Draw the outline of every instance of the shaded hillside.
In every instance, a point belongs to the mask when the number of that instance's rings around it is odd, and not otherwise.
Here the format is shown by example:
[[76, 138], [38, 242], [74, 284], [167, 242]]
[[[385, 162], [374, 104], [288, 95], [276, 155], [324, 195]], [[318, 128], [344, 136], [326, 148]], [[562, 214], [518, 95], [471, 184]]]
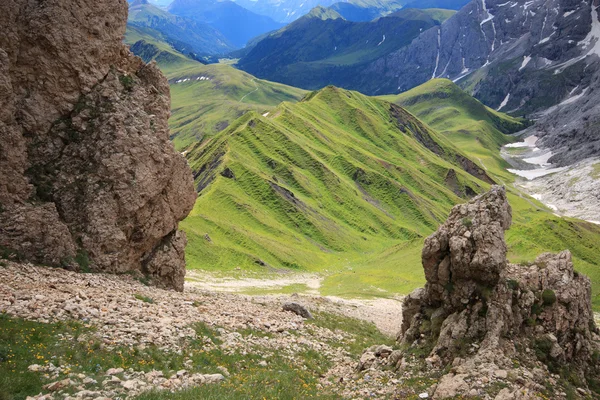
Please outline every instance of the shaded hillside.
[[132, 4], [129, 9], [128, 20], [128, 24], [132, 25], [139, 28], [147, 28], [146, 33], [153, 32], [157, 32], [157, 38], [170, 43], [180, 51], [186, 53], [194, 53], [199, 56], [204, 55], [220, 54], [228, 52], [234, 49], [233, 45], [216, 29], [207, 24], [190, 19], [173, 15], [150, 4], [143, 0]]
[[238, 67], [259, 77], [270, 80], [308, 89], [317, 89], [330, 84], [352, 89], [360, 86], [358, 71], [374, 60], [409, 44], [419, 33], [439, 24], [452, 13], [430, 10], [406, 9], [371, 22], [353, 22], [345, 20], [334, 10], [317, 7], [305, 16], [275, 33], [268, 36], [255, 45], [253, 49], [238, 62]]
[[510, 142], [511, 138], [506, 135], [523, 129], [525, 121], [511, 117], [491, 109], [469, 95], [448, 79], [433, 79], [418, 87], [398, 95], [381, 96], [381, 98], [404, 107], [449, 139], [454, 143], [492, 171], [496, 176], [500, 176], [505, 180], [511, 179], [510, 174], [504, 170], [508, 166], [501, 156], [499, 151], [501, 146]]

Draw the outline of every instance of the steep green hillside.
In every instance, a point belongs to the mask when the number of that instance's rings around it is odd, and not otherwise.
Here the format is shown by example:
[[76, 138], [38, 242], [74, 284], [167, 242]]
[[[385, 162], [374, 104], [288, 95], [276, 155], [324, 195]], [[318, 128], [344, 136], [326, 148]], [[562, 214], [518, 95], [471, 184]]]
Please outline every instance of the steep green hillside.
[[125, 42], [131, 45], [131, 50], [146, 61], [156, 60], [162, 71], [167, 75], [171, 88], [171, 101], [172, 115], [169, 121], [171, 136], [177, 149], [183, 151], [186, 146], [196, 142], [200, 142], [226, 128], [230, 123], [249, 111], [254, 111], [265, 114], [284, 101], [299, 101], [306, 92], [302, 90], [280, 84], [257, 79], [246, 73], [224, 64], [214, 64], [204, 65], [178, 52], [168, 44], [147, 33], [147, 28], [139, 28], [129, 25], [126, 34]]
[[[246, 114], [209, 142], [192, 146], [186, 155], [195, 174], [199, 197], [193, 213], [181, 224], [188, 234], [188, 261], [190, 268], [230, 271], [238, 267], [267, 272], [285, 268], [301, 271], [350, 271], [356, 284], [344, 287], [344, 291], [353, 291], [376, 272], [378, 286], [390, 291], [407, 290], [421, 283], [420, 269], [412, 263], [397, 265], [397, 260], [420, 251], [421, 240], [439, 225], [452, 205], [487, 187], [485, 173], [473, 165], [443, 137], [428, 128], [406, 111], [389, 103], [332, 87], [312, 93], [298, 104], [282, 103], [267, 118], [255, 113]], [[338, 292], [337, 284], [349, 274], [341, 274], [330, 282], [332, 292]], [[461, 169], [461, 163], [484, 180], [478, 179]], [[358, 291], [374, 292], [369, 283]], [[370, 271], [354, 267], [369, 264]]]
[[280, 84], [257, 79], [228, 65], [220, 64], [201, 65], [197, 63], [192, 66], [170, 73], [172, 115], [169, 121], [172, 137], [177, 149], [182, 150], [187, 146], [196, 142], [200, 142], [224, 129], [232, 122], [248, 111], [252, 111], [262, 114], [266, 114], [283, 101], [298, 101], [304, 95], [305, 91]]
[[[484, 169], [494, 181], [508, 185], [510, 202], [513, 207], [514, 224], [507, 236], [511, 260], [529, 261], [542, 252], [569, 249], [573, 252], [577, 269], [593, 277], [594, 305], [600, 306], [600, 261], [597, 257], [600, 246], [600, 227], [580, 221], [557, 217], [540, 203], [522, 194], [512, 186], [511, 175], [502, 171], [498, 148], [509, 140], [502, 132], [517, 129], [519, 121], [488, 109], [458, 90], [449, 81], [433, 81], [402, 99], [408, 103], [420, 96], [410, 107], [427, 118], [437, 132], [400, 108], [385, 101], [331, 87], [309, 94], [298, 104], [283, 103], [264, 117], [255, 112], [248, 113], [210, 140], [190, 147], [187, 156], [195, 175], [199, 198], [193, 212], [182, 224], [189, 237], [187, 257], [189, 267], [231, 274], [238, 268], [266, 274], [281, 270], [318, 272], [326, 274], [320, 293], [347, 296], [389, 296], [395, 293], [406, 293], [424, 282], [419, 258], [423, 240], [443, 221], [453, 205], [490, 187]], [[470, 163], [461, 151], [471, 154], [475, 163]]]
[[506, 171], [508, 165], [500, 155], [499, 151], [501, 146], [513, 140], [508, 134], [522, 129], [524, 121], [509, 116], [491, 109], [461, 90], [457, 85], [446, 79], [433, 79], [416, 88], [397, 95], [380, 96], [380, 98], [404, 107], [428, 124], [437, 131], [448, 137], [451, 141], [469, 154], [473, 159], [492, 171], [494, 175], [499, 176], [504, 180], [510, 180], [512, 175]]
[[334, 10], [317, 7], [307, 15], [265, 38], [255, 45], [253, 49], [238, 62], [238, 67], [258, 77], [307, 89], [318, 89], [330, 84], [351, 89], [360, 85], [355, 79], [365, 64], [392, 52], [408, 44], [423, 31], [441, 23], [449, 15], [447, 11], [406, 9], [371, 22], [353, 22], [345, 20]]
[[129, 9], [128, 20], [128, 24], [132, 25], [139, 28], [148, 28], [146, 32], [154, 32], [158, 39], [168, 42], [174, 47], [183, 52], [190, 52], [199, 55], [205, 55], [222, 54], [234, 50], [234, 46], [217, 30], [208, 24], [173, 15], [150, 4], [146, 0], [142, 0], [132, 4]]

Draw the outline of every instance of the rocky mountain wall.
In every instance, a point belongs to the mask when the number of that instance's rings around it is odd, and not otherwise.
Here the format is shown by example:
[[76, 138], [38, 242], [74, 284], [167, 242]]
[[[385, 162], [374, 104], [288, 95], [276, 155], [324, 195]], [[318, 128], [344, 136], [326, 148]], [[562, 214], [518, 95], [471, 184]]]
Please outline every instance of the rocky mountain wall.
[[195, 197], [191, 172], [182, 156], [177, 153], [170, 142], [167, 121], [170, 114], [170, 96], [168, 82], [155, 65], [146, 65], [122, 44], [127, 18], [127, 2], [123, 0], [45, 0], [7, 0], [0, 3], [0, 26], [4, 27], [0, 40], [0, 243], [3, 253], [43, 264], [115, 273], [132, 272], [150, 277], [159, 285], [182, 290], [185, 271], [184, 257], [185, 235], [177, 229], [178, 223], [192, 209]]

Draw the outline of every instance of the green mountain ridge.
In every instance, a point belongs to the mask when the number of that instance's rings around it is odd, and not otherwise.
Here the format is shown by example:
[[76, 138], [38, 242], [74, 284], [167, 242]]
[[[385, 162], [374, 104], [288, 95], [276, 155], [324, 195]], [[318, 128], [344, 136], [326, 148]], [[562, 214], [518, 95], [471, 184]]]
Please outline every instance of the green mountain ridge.
[[[591, 276], [594, 306], [600, 307], [600, 227], [574, 219], [557, 217], [542, 204], [518, 191], [513, 185], [514, 176], [506, 171], [507, 165], [500, 155], [500, 146], [515, 139], [504, 134], [517, 130], [525, 122], [490, 109], [464, 92], [449, 80], [435, 79], [400, 95], [382, 97], [383, 101], [334, 88], [308, 93], [296, 88], [257, 79], [228, 65], [203, 65], [177, 52], [167, 44], [128, 29], [128, 41], [136, 42], [144, 38], [161, 50], [156, 59], [171, 83], [173, 115], [169, 122], [177, 149], [185, 150], [196, 175], [197, 186], [204, 180], [209, 183], [202, 191], [192, 215], [181, 224], [191, 238], [187, 250], [188, 266], [231, 275], [237, 267], [263, 274], [278, 270], [310, 271], [326, 274], [320, 293], [347, 296], [392, 296], [397, 293], [406, 293], [424, 283], [420, 261], [422, 238], [432, 232], [454, 204], [464, 201], [468, 187], [477, 192], [489, 185], [464, 171], [458, 156], [463, 155], [494, 181], [507, 186], [514, 217], [513, 227], [507, 232], [510, 260], [526, 264], [544, 251], [572, 250], [576, 269]], [[382, 140], [399, 134], [390, 113], [393, 108], [387, 101], [401, 105], [415, 116], [403, 116], [430, 134], [425, 134], [447, 151], [443, 160], [412, 136], [401, 136], [427, 155], [425, 164], [408, 162], [403, 156], [414, 153], [412, 146], [397, 155], [395, 143], [381, 150]], [[410, 201], [393, 202], [403, 171], [415, 172], [430, 165], [436, 174], [432, 182], [426, 173], [410, 193]], [[332, 171], [341, 180], [327, 180], [325, 184], [306, 172], [313, 164], [319, 166], [316, 171]], [[323, 227], [340, 225], [332, 234], [318, 234]], [[262, 136], [270, 138], [267, 146], [257, 147], [254, 143]], [[299, 149], [302, 157], [288, 156], [289, 149]], [[299, 227], [311, 227], [308, 232], [317, 236], [306, 236]], [[355, 171], [366, 163], [365, 176]], [[443, 193], [442, 202], [432, 196], [439, 191]], [[312, 161], [303, 164], [293, 161], [299, 158]], [[365, 142], [371, 135], [377, 139], [375, 143]], [[252, 177], [242, 185], [240, 177]], [[223, 157], [217, 157], [219, 144]]]
[[[390, 103], [333, 87], [308, 94], [299, 104], [283, 103], [266, 117], [250, 112], [208, 142], [191, 146], [186, 156], [194, 172], [199, 197], [192, 213], [182, 224], [188, 235], [188, 261], [189, 267], [225, 271], [240, 267], [245, 269], [272, 270], [287, 268], [306, 271], [342, 267], [348, 259], [365, 262], [365, 253], [375, 258], [398, 246], [406, 247], [416, 255], [417, 244], [438, 226], [451, 206], [476, 193], [483, 192], [491, 180], [482, 169], [474, 168], [480, 180], [462, 169], [461, 161], [469, 160], [448, 141], [401, 108]], [[417, 268], [404, 270], [408, 274], [418, 274]], [[390, 287], [406, 284], [389, 282]], [[411, 285], [419, 284], [415, 277]]]
[[168, 78], [171, 86], [172, 115], [169, 121], [172, 139], [176, 148], [182, 152], [190, 144], [206, 140], [225, 128], [232, 122], [248, 111], [254, 111], [263, 114], [271, 110], [283, 101], [299, 101], [304, 95], [306, 91], [280, 84], [256, 79], [251, 75], [225, 64], [212, 64], [204, 65], [175, 50], [171, 45], [148, 33], [146, 29], [139, 28], [129, 25], [124, 42], [130, 44], [132, 52], [148, 62], [154, 59]]
[[512, 177], [504, 168], [498, 148], [513, 139], [503, 134], [523, 127], [522, 121], [491, 110], [464, 93], [450, 81], [434, 80], [394, 100], [406, 103], [411, 111], [429, 121], [429, 125], [403, 109], [388, 102], [333, 87], [307, 94], [300, 103], [282, 103], [264, 116], [256, 112], [247, 113], [210, 140], [190, 146], [186, 156], [193, 170], [199, 195], [195, 208], [182, 225], [188, 236], [187, 260], [189, 268], [235, 275], [236, 268], [263, 274], [280, 271], [317, 272], [325, 274], [320, 294], [347, 296], [391, 296], [396, 293], [407, 293], [424, 282], [420, 260], [422, 242], [445, 218], [453, 205], [487, 189], [491, 181], [507, 185], [515, 221], [507, 236], [511, 260], [525, 263], [544, 251], [572, 250], [578, 270], [590, 275], [593, 281], [594, 303], [600, 305], [600, 276], [596, 254], [599, 249], [600, 227], [581, 221], [558, 217], [540, 203], [524, 195], [512, 186]]

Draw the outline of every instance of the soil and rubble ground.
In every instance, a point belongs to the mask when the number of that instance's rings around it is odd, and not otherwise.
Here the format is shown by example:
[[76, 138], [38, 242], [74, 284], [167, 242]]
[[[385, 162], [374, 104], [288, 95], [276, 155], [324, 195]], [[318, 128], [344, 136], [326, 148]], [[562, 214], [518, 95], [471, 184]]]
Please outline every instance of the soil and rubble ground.
[[[392, 335], [402, 323], [398, 303], [334, 299], [305, 295], [267, 295], [255, 296], [211, 291], [188, 285], [183, 293], [157, 289], [129, 275], [82, 274], [51, 268], [0, 260], [0, 399], [142, 399], [321, 399], [397, 399], [442, 398], [434, 394], [440, 386], [461, 394], [461, 388], [469, 387], [469, 392], [452, 398], [487, 399], [506, 399], [507, 389], [516, 385], [526, 388], [522, 398], [592, 398], [593, 393], [570, 383], [557, 374], [550, 374], [544, 364], [525, 365], [516, 357], [507, 364], [476, 365], [466, 375], [462, 364], [439, 370], [430, 356], [429, 349], [397, 343]], [[291, 302], [302, 304], [311, 311], [315, 319], [306, 319], [282, 309], [282, 305]], [[474, 345], [465, 347], [465, 358], [478, 350]]]
[[[345, 309], [355, 315], [358, 306], [316, 297], [292, 296], [255, 296], [210, 292], [191, 287], [180, 293], [150, 287], [128, 275], [80, 274], [52, 268], [2, 261], [0, 268], [0, 391], [2, 399], [37, 398], [134, 398], [138, 396], [149, 399], [169, 397], [168, 393], [184, 390], [181, 398], [266, 398], [383, 398], [398, 390], [398, 383], [392, 371], [375, 371], [371, 374], [356, 375], [357, 363], [364, 349], [375, 344], [393, 345], [394, 340], [388, 335], [382, 334], [373, 324], [344, 316]], [[307, 306], [316, 318], [307, 321], [291, 312], [282, 312], [282, 304], [291, 300]]]

